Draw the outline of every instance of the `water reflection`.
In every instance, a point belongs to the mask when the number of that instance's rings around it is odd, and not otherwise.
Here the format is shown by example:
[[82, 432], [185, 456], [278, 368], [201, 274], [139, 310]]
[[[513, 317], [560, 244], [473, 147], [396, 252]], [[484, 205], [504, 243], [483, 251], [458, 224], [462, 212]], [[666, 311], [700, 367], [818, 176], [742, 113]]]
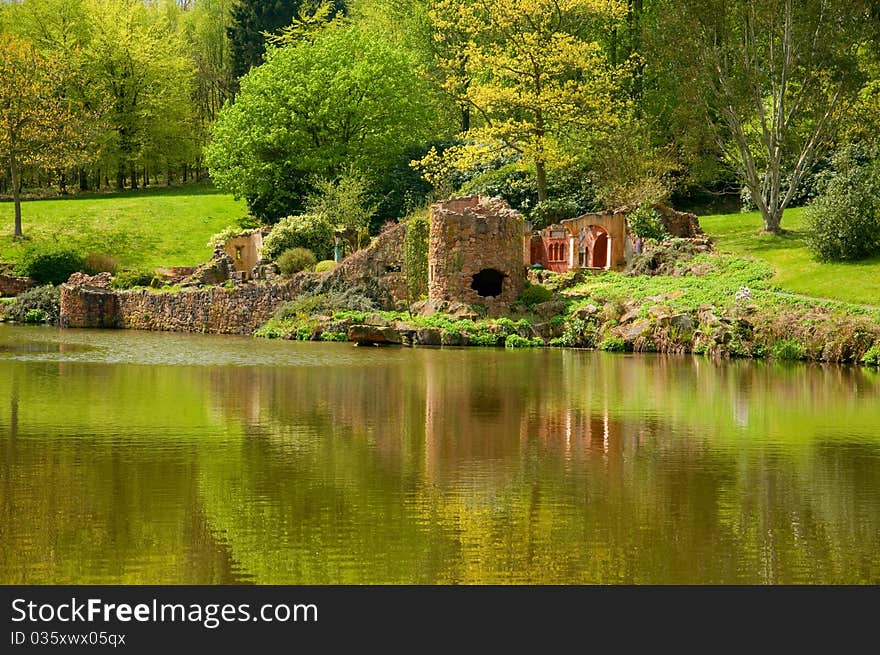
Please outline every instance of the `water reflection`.
[[[779, 366], [744, 362], [716, 364], [704, 359], [618, 356], [576, 351], [412, 350], [357, 349], [345, 344], [258, 343], [255, 355], [253, 340], [97, 332], [92, 362], [82, 350], [2, 363], [0, 376], [0, 491], [0, 582], [244, 582], [277, 583], [384, 582], [466, 583], [485, 582], [838, 582], [880, 582], [880, 381], [867, 370], [825, 366]], [[0, 327], [0, 342], [21, 342], [22, 332]], [[167, 365], [186, 351], [189, 365]]]

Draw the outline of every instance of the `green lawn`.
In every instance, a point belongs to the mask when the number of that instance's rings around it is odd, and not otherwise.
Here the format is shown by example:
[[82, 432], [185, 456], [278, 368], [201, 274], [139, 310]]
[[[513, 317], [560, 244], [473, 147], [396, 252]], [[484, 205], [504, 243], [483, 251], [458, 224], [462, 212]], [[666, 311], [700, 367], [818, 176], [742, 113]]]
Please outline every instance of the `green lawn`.
[[777, 272], [772, 281], [785, 291], [808, 296], [874, 306], [880, 306], [880, 256], [854, 263], [820, 263], [813, 259], [804, 242], [803, 225], [804, 211], [802, 207], [785, 211], [782, 227], [790, 232], [782, 236], [763, 235], [758, 233], [762, 225], [759, 213], [713, 215], [700, 217], [700, 223], [707, 234], [713, 238], [721, 251], [749, 256], [767, 261]]
[[0, 262], [15, 262], [29, 244], [53, 241], [70, 246], [85, 254], [92, 252], [113, 256], [123, 268], [197, 265], [209, 259], [212, 251], [207, 245], [209, 238], [247, 213], [246, 204], [206, 186], [191, 186], [109, 194], [87, 194], [61, 199], [25, 201], [22, 205], [23, 230], [26, 238], [23, 242], [12, 242], [13, 220], [13, 202], [0, 202]]

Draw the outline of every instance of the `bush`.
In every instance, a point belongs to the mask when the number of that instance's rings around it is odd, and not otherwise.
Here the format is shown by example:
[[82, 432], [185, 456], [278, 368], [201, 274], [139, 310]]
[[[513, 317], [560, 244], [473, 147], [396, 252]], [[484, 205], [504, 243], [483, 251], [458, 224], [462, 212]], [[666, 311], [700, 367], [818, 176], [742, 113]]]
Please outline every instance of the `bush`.
[[505, 348], [517, 348], [538, 347], [543, 345], [543, 341], [539, 338], [530, 339], [528, 338], [522, 337], [516, 334], [511, 334], [506, 337], [504, 342]]
[[547, 302], [553, 299], [554, 295], [550, 289], [541, 285], [528, 285], [519, 296], [519, 300], [526, 305], [530, 307], [540, 303]]
[[598, 346], [599, 349], [607, 352], [621, 352], [625, 350], [625, 342], [622, 337], [616, 336], [608, 336]]
[[70, 249], [54, 248], [46, 248], [38, 246], [32, 246], [25, 251], [17, 267], [18, 274], [30, 277], [40, 284], [58, 285], [66, 281], [72, 273], [83, 270], [85, 262], [80, 254]]
[[7, 317], [15, 321], [25, 323], [50, 322], [57, 322], [59, 315], [59, 289], [50, 285], [36, 287], [25, 292], [17, 297], [6, 313]]
[[642, 203], [634, 210], [629, 215], [627, 220], [630, 230], [639, 237], [643, 239], [650, 239], [661, 241], [669, 237], [667, 230], [660, 214], [649, 203]]
[[84, 271], [90, 275], [94, 275], [103, 272], [107, 272], [114, 274], [118, 268], [118, 261], [113, 257], [106, 254], [94, 252], [90, 252], [85, 258]]
[[339, 265], [336, 261], [332, 260], [323, 260], [318, 262], [314, 267], [314, 271], [318, 273], [322, 273], [332, 271]]
[[824, 261], [841, 261], [862, 259], [880, 252], [880, 161], [860, 161], [856, 154], [848, 148], [834, 158], [834, 171], [819, 186], [820, 194], [806, 209], [807, 237], [807, 245], [818, 259]]
[[283, 275], [289, 276], [307, 269], [311, 269], [316, 263], [316, 258], [313, 252], [305, 248], [297, 247], [286, 250], [280, 254], [277, 259], [277, 263], [280, 271]]
[[572, 198], [565, 197], [549, 199], [537, 203], [529, 215], [529, 219], [532, 224], [533, 229], [542, 229], [563, 220], [576, 217], [580, 212], [580, 208], [576, 200]]
[[332, 228], [328, 220], [320, 214], [302, 214], [281, 219], [266, 237], [263, 243], [262, 258], [269, 260], [276, 260], [283, 252], [292, 248], [304, 248], [309, 250], [318, 258], [322, 260], [330, 259], [332, 254], [334, 237]]
[[806, 356], [806, 351], [803, 345], [794, 340], [782, 340], [773, 344], [771, 348], [771, 353], [773, 358], [781, 360], [803, 360]]
[[876, 366], [880, 367], [880, 344], [872, 346], [868, 351], [867, 350], [861, 359], [861, 363], [867, 366]]
[[140, 270], [132, 271], [121, 271], [116, 274], [110, 283], [111, 288], [118, 289], [127, 289], [142, 286], [150, 286], [155, 274], [152, 271]]

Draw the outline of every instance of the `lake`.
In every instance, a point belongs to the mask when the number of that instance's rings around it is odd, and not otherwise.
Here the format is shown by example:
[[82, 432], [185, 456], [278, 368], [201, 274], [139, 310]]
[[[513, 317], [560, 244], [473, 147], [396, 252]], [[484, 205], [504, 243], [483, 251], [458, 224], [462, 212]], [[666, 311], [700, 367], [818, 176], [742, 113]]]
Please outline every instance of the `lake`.
[[0, 325], [0, 584], [441, 583], [879, 583], [880, 579], [880, 373], [855, 367], [739, 361], [715, 362], [706, 358], [610, 354], [577, 350], [397, 349], [129, 331], [94, 331]]

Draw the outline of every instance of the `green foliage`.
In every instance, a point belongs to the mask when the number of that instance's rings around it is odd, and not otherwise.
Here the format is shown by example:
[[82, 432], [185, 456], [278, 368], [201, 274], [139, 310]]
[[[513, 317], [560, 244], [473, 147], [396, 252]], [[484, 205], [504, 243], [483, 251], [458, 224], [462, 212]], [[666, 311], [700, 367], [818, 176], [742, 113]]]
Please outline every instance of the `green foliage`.
[[335, 23], [299, 44], [269, 49], [264, 64], [252, 69], [241, 81], [241, 90], [234, 104], [224, 107], [213, 129], [213, 140], [205, 154], [214, 182], [222, 189], [247, 199], [253, 213], [267, 222], [302, 210], [302, 197], [309, 192], [314, 176], [335, 178], [352, 168], [364, 173], [373, 184], [394, 164], [405, 148], [429, 139], [437, 122], [431, 95], [414, 65], [411, 55], [379, 34], [370, 34], [356, 24]]
[[806, 210], [807, 244], [819, 261], [845, 261], [862, 259], [880, 253], [880, 162], [875, 155], [860, 161], [853, 149], [846, 149], [834, 159], [834, 172], [820, 187], [820, 194]]
[[85, 263], [84, 258], [75, 251], [58, 246], [44, 246], [37, 245], [27, 248], [16, 267], [17, 273], [32, 278], [39, 283], [57, 285], [66, 281], [72, 273], [83, 270]]
[[24, 323], [29, 324], [39, 324], [47, 322], [48, 316], [44, 310], [40, 309], [31, 309], [26, 312], [24, 319]]
[[115, 289], [127, 289], [135, 287], [150, 285], [154, 277], [154, 272], [147, 270], [132, 270], [128, 271], [124, 270], [117, 273], [110, 282], [110, 286]]
[[598, 345], [598, 349], [608, 352], [624, 352], [626, 345], [622, 337], [616, 336], [606, 336]]
[[316, 258], [313, 252], [305, 248], [298, 247], [285, 250], [277, 257], [277, 262], [280, 272], [286, 276], [290, 276], [296, 273], [310, 269], [316, 264]]
[[322, 260], [316, 263], [313, 270], [317, 273], [323, 273], [331, 271], [338, 267], [339, 264], [336, 261], [327, 259], [328, 260]]
[[576, 217], [580, 213], [580, 209], [579, 205], [575, 199], [568, 197], [561, 198], [551, 198], [537, 203], [529, 214], [529, 218], [534, 229], [542, 229], [553, 224], [556, 224], [563, 220]]
[[225, 228], [221, 231], [211, 236], [207, 245], [213, 249], [219, 246], [223, 246], [230, 238], [248, 236], [260, 230], [256, 228], [248, 228], [246, 229], [239, 226], [230, 226]]
[[275, 260], [286, 250], [293, 248], [305, 248], [312, 251], [316, 257], [322, 260], [329, 259], [332, 253], [333, 239], [333, 230], [330, 223], [322, 214], [302, 214], [283, 218], [278, 222], [264, 239], [262, 253], [263, 258], [269, 260]]
[[522, 337], [516, 334], [510, 334], [505, 339], [504, 344], [505, 348], [519, 348], [540, 347], [544, 345], [543, 341], [539, 338], [533, 338], [533, 339]]
[[880, 367], [880, 344], [875, 344], [865, 352], [861, 359], [861, 363], [867, 366], [875, 366]]
[[336, 179], [320, 178], [314, 181], [315, 191], [306, 198], [306, 206], [309, 213], [323, 215], [333, 227], [338, 229], [349, 228], [356, 230], [359, 234], [368, 230], [371, 217], [375, 214], [376, 205], [369, 202], [369, 183], [364, 175], [354, 170], [349, 170]]
[[505, 334], [512, 334], [517, 332], [517, 326], [515, 322], [509, 318], [505, 317], [502, 317], [495, 320], [495, 325], [502, 329]]
[[408, 296], [411, 303], [415, 302], [428, 293], [428, 244], [430, 228], [430, 223], [426, 215], [413, 215], [407, 222], [404, 243], [404, 263]]
[[661, 241], [669, 237], [661, 216], [649, 203], [642, 203], [628, 215], [627, 220], [630, 230], [640, 238]]
[[532, 307], [537, 304], [550, 301], [554, 298], [554, 294], [551, 290], [544, 286], [539, 284], [529, 284], [522, 292], [519, 297], [519, 301], [523, 302], [527, 306]]
[[330, 342], [347, 342], [348, 340], [347, 334], [342, 332], [337, 332], [325, 331], [320, 334], [319, 341]]
[[17, 296], [14, 302], [6, 311], [6, 315], [9, 319], [23, 323], [46, 322], [57, 322], [59, 315], [59, 289], [50, 285], [33, 288]]
[[795, 340], [781, 340], [772, 344], [770, 352], [774, 359], [785, 360], [803, 360], [806, 356], [806, 351], [803, 345]]
[[571, 318], [565, 324], [562, 335], [559, 339], [559, 345], [563, 345], [569, 347], [595, 347], [599, 332], [598, 327], [595, 322], [576, 318]]

